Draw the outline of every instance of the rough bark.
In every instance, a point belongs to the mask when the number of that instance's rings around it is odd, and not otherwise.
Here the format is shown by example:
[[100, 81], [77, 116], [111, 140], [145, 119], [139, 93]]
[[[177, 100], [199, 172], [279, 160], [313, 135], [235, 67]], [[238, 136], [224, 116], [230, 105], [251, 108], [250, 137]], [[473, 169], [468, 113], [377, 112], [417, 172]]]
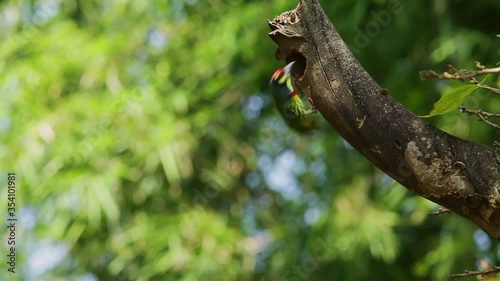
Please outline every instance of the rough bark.
[[296, 61], [295, 69], [299, 71], [301, 86], [310, 90], [314, 102], [321, 113], [343, 138], [380, 169], [411, 191], [449, 209], [473, 222], [499, 242], [500, 239], [500, 157], [491, 149], [484, 145], [466, 141], [448, 134], [430, 125], [407, 110], [376, 83], [353, 56], [316, 0], [301, 0], [297, 9], [279, 15], [268, 23], [271, 29], [270, 36], [278, 45], [276, 58], [287, 62]]

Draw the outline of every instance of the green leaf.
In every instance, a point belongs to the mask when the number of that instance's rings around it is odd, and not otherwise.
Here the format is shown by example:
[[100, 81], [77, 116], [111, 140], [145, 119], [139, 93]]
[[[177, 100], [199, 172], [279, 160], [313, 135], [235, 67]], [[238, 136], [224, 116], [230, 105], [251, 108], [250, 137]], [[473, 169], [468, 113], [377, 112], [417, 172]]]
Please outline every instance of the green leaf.
[[426, 118], [438, 115], [442, 115], [447, 113], [455, 109], [460, 106], [460, 105], [467, 96], [471, 94], [479, 86], [475, 85], [464, 85], [457, 88], [452, 89], [447, 92], [435, 103], [433, 108], [431, 112], [427, 115], [421, 116], [419, 117]]

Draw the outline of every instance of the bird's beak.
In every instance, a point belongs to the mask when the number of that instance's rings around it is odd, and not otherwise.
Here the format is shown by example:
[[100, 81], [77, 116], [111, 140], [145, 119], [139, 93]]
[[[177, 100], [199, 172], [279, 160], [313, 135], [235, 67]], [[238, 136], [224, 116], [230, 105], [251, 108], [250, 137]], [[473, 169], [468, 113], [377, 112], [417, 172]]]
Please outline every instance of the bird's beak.
[[292, 62], [286, 65], [283, 69], [285, 76], [290, 77], [292, 77], [292, 69], [295, 62], [296, 61], [292, 61]]

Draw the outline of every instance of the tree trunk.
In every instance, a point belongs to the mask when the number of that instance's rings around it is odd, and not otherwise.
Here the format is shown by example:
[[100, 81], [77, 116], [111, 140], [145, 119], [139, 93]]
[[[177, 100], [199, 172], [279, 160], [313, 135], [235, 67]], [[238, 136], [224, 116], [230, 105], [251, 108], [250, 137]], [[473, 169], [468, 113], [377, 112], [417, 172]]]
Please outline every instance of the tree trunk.
[[281, 14], [268, 23], [272, 31], [268, 34], [278, 45], [276, 58], [287, 62], [296, 61], [294, 68], [299, 72], [301, 87], [310, 90], [314, 102], [321, 113], [343, 138], [380, 169], [407, 188], [430, 200], [447, 208], [473, 222], [499, 242], [500, 239], [500, 158], [491, 148], [452, 136], [432, 126], [405, 109], [402, 105], [389, 95], [387, 90], [381, 88], [363, 68], [348, 49], [316, 0], [301, 0], [297, 9]]

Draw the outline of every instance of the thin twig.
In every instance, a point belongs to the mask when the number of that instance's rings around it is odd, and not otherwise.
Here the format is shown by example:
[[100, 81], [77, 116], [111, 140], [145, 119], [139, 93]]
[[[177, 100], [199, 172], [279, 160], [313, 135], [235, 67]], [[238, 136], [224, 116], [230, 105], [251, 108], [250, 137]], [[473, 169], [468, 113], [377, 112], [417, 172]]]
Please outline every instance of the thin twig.
[[495, 73], [500, 73], [500, 67], [492, 68], [488, 69], [481, 65], [476, 62], [476, 67], [480, 69], [476, 71], [467, 71], [463, 69], [459, 70], [455, 69], [452, 65], [448, 65], [449, 71], [439, 74], [431, 70], [425, 71], [420, 71], [420, 77], [423, 79], [427, 78], [432, 77], [442, 80], [443, 79], [454, 79], [462, 81], [478, 76]]
[[475, 78], [471, 78], [472, 83], [477, 85], [479, 87], [488, 90], [493, 93], [499, 95], [500, 95], [500, 89], [494, 88], [487, 85], [483, 84], [476, 79]]
[[488, 119], [491, 118], [500, 118], [500, 113], [494, 113], [483, 111], [479, 109], [480, 110], [471, 110], [461, 107], [458, 109], [462, 112], [470, 114], [468, 115], [472, 114], [476, 115], [476, 113], [478, 113], [482, 115], [486, 118]]
[[436, 216], [447, 213], [451, 213], [451, 210], [444, 208], [439, 208], [438, 210], [430, 212], [429, 214], [433, 216]]
[[487, 275], [495, 273], [500, 272], [500, 266], [495, 266], [491, 269], [479, 271], [469, 271], [467, 270], [463, 273], [458, 274], [454, 274], [450, 275], [450, 277], [453, 281], [454, 280], [471, 276], [478, 276], [483, 277]]
[[475, 110], [471, 110], [463, 107], [459, 107], [459, 111], [463, 113], [467, 113], [469, 115], [474, 115], [480, 118], [479, 119], [479, 120], [492, 127], [498, 130], [500, 130], [500, 126], [489, 121], [488, 119], [494, 117], [499, 117], [499, 114], [495, 113], [491, 113], [482, 111], [481, 109]]
[[487, 68], [478, 61], [475, 61], [475, 67], [480, 70], [483, 70]]

